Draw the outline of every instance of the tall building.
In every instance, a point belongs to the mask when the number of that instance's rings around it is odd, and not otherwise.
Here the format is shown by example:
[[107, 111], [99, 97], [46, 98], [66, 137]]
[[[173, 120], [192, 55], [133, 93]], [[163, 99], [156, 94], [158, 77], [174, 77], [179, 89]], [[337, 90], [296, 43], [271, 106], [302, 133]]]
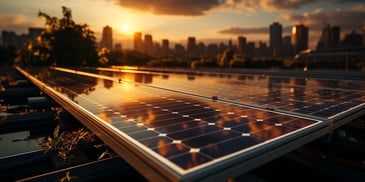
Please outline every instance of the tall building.
[[355, 48], [362, 47], [363, 41], [363, 39], [362, 41], [363, 35], [361, 33], [357, 33], [356, 30], [354, 30], [350, 33], [346, 34], [341, 42], [341, 47], [344, 48]]
[[24, 34], [18, 35], [13, 31], [2, 31], [2, 44], [8, 46], [13, 46], [19, 49], [20, 48], [22, 48], [27, 45], [27, 41], [32, 40], [34, 40], [46, 29], [42, 28], [35, 28], [33, 27], [28, 29], [28, 34]]
[[255, 42], [250, 41], [252, 42], [247, 42], [247, 47], [245, 51], [245, 55], [246, 55], [251, 57], [256, 55], [255, 52]]
[[114, 47], [114, 50], [117, 51], [122, 51], [122, 44], [120, 43], [116, 43]]
[[218, 45], [216, 44], [208, 44], [206, 53], [208, 57], [212, 57], [213, 58], [217, 56], [218, 54]]
[[187, 46], [187, 55], [191, 56], [195, 56], [196, 54], [196, 41], [195, 37], [188, 37]]
[[237, 45], [237, 49], [238, 53], [243, 54], [244, 54], [245, 49], [247, 42], [247, 41], [246, 37], [240, 36], [238, 38]]
[[363, 35], [363, 44], [362, 44], [364, 48], [365, 46], [365, 23], [364, 21], [362, 29]]
[[202, 56], [204, 56], [206, 53], [206, 47], [204, 43], [203, 42], [199, 42], [196, 47], [196, 54]]
[[134, 49], [135, 51], [144, 52], [144, 44], [142, 38], [142, 33], [140, 32], [135, 32], [134, 35]]
[[18, 35], [13, 31], [2, 31], [2, 35], [3, 45], [8, 46], [13, 46], [18, 49], [23, 48], [26, 44], [27, 41], [29, 37], [27, 34]]
[[167, 39], [163, 39], [162, 42], [162, 54], [161, 52], [162, 56], [169, 56], [170, 49], [169, 46], [169, 40]]
[[153, 50], [152, 55], [155, 56], [160, 57], [161, 55], [162, 49], [160, 43], [156, 42], [153, 44]]
[[270, 48], [272, 51], [272, 56], [276, 56], [281, 54], [280, 53], [282, 48], [282, 26], [280, 23], [276, 22], [275, 22], [271, 24], [269, 28], [269, 43]]
[[285, 35], [287, 36], [283, 36], [282, 42], [283, 56], [293, 56], [292, 49], [293, 49], [292, 46], [291, 36], [289, 35]]
[[103, 29], [102, 35], [102, 39], [100, 45], [100, 47], [109, 49], [110, 50], [114, 49], [113, 48], [113, 43], [112, 28], [109, 26], [105, 26]]
[[144, 37], [144, 51], [147, 55], [148, 54], [152, 55], [153, 53], [153, 39], [151, 34], [145, 34]]
[[339, 47], [340, 39], [340, 27], [338, 26], [334, 26], [332, 27], [328, 24], [326, 24], [322, 31], [322, 34], [317, 44], [316, 50], [326, 50]]
[[185, 49], [183, 45], [181, 44], [175, 44], [174, 51], [175, 56], [183, 56], [185, 53]]
[[296, 54], [300, 52], [300, 51], [307, 50], [308, 48], [308, 27], [305, 26], [301, 24], [299, 25], [294, 25], [292, 28], [292, 42], [294, 54]]

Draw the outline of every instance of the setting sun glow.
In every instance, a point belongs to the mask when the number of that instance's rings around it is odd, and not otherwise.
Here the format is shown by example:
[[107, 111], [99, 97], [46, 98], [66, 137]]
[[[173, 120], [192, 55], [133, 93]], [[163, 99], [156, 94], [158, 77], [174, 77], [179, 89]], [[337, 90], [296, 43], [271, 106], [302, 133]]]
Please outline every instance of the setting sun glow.
[[130, 26], [126, 24], [125, 23], [122, 27], [122, 31], [125, 33], [130, 33]]

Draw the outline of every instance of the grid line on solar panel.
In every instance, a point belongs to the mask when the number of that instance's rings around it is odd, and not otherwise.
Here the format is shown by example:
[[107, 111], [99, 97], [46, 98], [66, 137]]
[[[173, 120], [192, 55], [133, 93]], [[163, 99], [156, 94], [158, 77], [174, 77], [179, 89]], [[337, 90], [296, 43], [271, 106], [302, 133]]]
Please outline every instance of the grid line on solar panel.
[[[277, 86], [278, 87], [286, 87], [292, 86], [290, 87], [295, 87], [296, 90], [300, 90], [302, 89], [304, 90], [300, 93], [296, 93], [293, 95], [297, 97], [299, 96], [304, 100], [310, 98], [310, 94], [304, 98], [305, 94], [300, 94], [304, 92], [304, 91], [308, 93], [316, 93], [312, 91], [305, 91], [305, 87], [312, 88], [318, 88], [322, 90], [318, 92], [323, 94], [333, 93], [335, 94], [339, 92], [338, 90], [343, 91], [348, 91], [346, 90], [352, 91], [349, 89], [335, 89], [331, 90], [326, 88], [313, 86], [301, 85], [303, 83], [298, 81], [299, 85], [293, 84], [295, 85], [285, 84], [281, 85], [280, 81], [277, 85], [277, 83], [269, 84], [269, 88], [275, 88], [270, 90], [275, 90]], [[269, 99], [264, 97], [272, 96], [271, 91], [269, 95], [265, 94], [259, 98], [253, 97], [249, 99], [252, 101], [246, 102], [247, 104], [256, 105], [261, 105], [265, 108], [275, 109], [276, 108], [280, 108], [282, 109], [289, 108], [281, 106], [286, 104], [282, 102], [278, 102], [279, 96], [275, 99]], [[303, 103], [301, 107], [298, 103], [293, 105], [297, 108], [293, 109], [287, 111], [295, 112], [303, 114], [306, 114], [308, 118], [309, 117], [314, 116], [314, 118], [318, 117], [322, 117], [327, 118], [336, 115], [338, 110], [329, 111], [329, 109], [325, 109], [325, 111], [317, 112], [316, 113], [308, 111], [308, 109], [302, 107], [307, 107], [309, 106], [304, 104]], [[238, 97], [235, 96], [231, 98], [230, 97], [224, 98], [222, 99], [231, 99], [242, 100], [239, 98], [245, 98], [240, 96]], [[254, 86], [251, 88], [258, 89], [262, 88], [263, 84], [259, 84], [259, 86]], [[291, 95], [293, 94], [290, 92], [284, 92], [286, 91], [280, 93], [288, 93]], [[327, 97], [323, 95], [321, 99], [325, 99]], [[219, 90], [220, 88], [215, 87], [217, 88], [214, 90]], [[244, 102], [244, 100], [242, 101], [238, 101], [240, 102]], [[233, 94], [228, 94], [231, 95], [235, 95]], [[313, 99], [316, 100], [317, 98]], [[334, 102], [333, 99], [332, 102]], [[227, 87], [222, 87], [225, 88]], [[288, 104], [291, 105], [293, 104]], [[294, 114], [296, 113], [291, 113]]]
[[[245, 84], [243, 88], [233, 90], [225, 96], [219, 95], [220, 99], [232, 100], [236, 100], [241, 104], [245, 103], [247, 104], [256, 105], [260, 107], [273, 109], [277, 108], [282, 109], [288, 109], [287, 111], [295, 112], [308, 115], [306, 117], [312, 117], [310, 116], [328, 118], [337, 114], [338, 110], [334, 109], [332, 111], [327, 108], [323, 111], [319, 112], [311, 112], [306, 107], [313, 106], [306, 104], [293, 104], [285, 102], [286, 99], [292, 102], [296, 100], [293, 97], [300, 99], [295, 102], [306, 102], [306, 100], [318, 100], [318, 93], [321, 97], [320, 99], [329, 101], [333, 104], [340, 99], [347, 100], [352, 99], [347, 96], [351, 94], [343, 94], [343, 92], [354, 92], [353, 87], [337, 89], [329, 84], [329, 87], [309, 85], [305, 79], [296, 79], [295, 84], [286, 84], [287, 82], [282, 83], [280, 78], [273, 78], [264, 76], [259, 79], [259, 84], [253, 85], [246, 82], [240, 82]], [[218, 86], [209, 84], [203, 89], [200, 88], [200, 83], [191, 82], [194, 84], [189, 84], [189, 90], [194, 90], [199, 96], [199, 94], [208, 93], [212, 91], [219, 92], [223, 89], [224, 90], [231, 88], [231, 85], [224, 84]], [[275, 82], [268, 84], [269, 94], [264, 94], [258, 97], [254, 95], [261, 90], [265, 90], [267, 84], [262, 84], [268, 79]], [[243, 96], [237, 96], [239, 92], [236, 90], [241, 90], [245, 92], [250, 91], [248, 92], [254, 93], [253, 96], [248, 98]], [[168, 86], [172, 86], [177, 88], [178, 91], [181, 87], [178, 80], [177, 82], [168, 83]], [[351, 98], [356, 99], [360, 99], [364, 102], [363, 96], [358, 95]], [[292, 89], [300, 91], [292, 93]], [[276, 95], [275, 99], [269, 98], [274, 95]], [[291, 96], [285, 99], [285, 94]], [[288, 106], [291, 106], [295, 108], [291, 110]], [[199, 88], [202, 91], [196, 92]], [[331, 98], [336, 97], [336, 101]], [[205, 95], [209, 96], [215, 93]], [[350, 107], [342, 109], [351, 109]], [[281, 90], [286, 87], [288, 89]], [[242, 95], [247, 95], [247, 92]], [[264, 79], [264, 82], [260, 81]], [[161, 87], [162, 90], [165, 87]], [[277, 94], [278, 91], [281, 94]], [[174, 90], [168, 89], [170, 91]]]
[[[139, 108], [138, 105], [142, 108], [154, 108], [149, 111], [156, 111], [169, 112], [174, 115], [179, 115], [185, 119], [182, 123], [190, 125], [189, 129], [186, 129], [177, 123], [172, 124], [170, 123], [163, 124], [159, 127], [153, 128], [153, 130], [149, 130], [143, 124], [142, 130], [135, 125], [128, 127], [126, 131], [130, 133], [129, 135], [147, 146], [154, 146], [145, 141], [152, 141], [156, 142], [155, 138], [164, 138], [165, 145], [161, 145], [157, 148], [151, 148], [161, 155], [167, 157], [178, 165], [184, 169], [188, 169], [188, 166], [195, 166], [201, 164], [201, 162], [185, 164], [182, 159], [185, 159], [191, 157], [192, 151], [200, 151], [195, 153], [200, 153], [195, 155], [199, 155], [203, 163], [215, 159], [210, 155], [200, 152], [205, 151], [209, 152], [209, 148], [213, 145], [226, 145], [224, 141], [235, 141], [242, 137], [247, 138], [248, 136], [250, 141], [256, 144], [259, 140], [260, 142], [274, 138], [263, 134], [258, 131], [240, 131], [238, 127], [241, 126], [252, 127], [253, 124], [248, 125], [249, 121], [239, 124], [240, 120], [235, 126], [237, 128], [232, 127], [232, 130], [227, 130], [227, 126], [219, 125], [209, 125], [205, 120], [210, 117], [208, 115], [196, 120], [197, 118], [184, 117], [187, 114], [182, 111], [193, 111], [188, 107], [195, 108], [200, 107], [201, 109], [206, 110], [213, 107], [211, 106], [205, 106], [193, 101], [185, 101], [182, 99], [173, 99], [166, 97], [160, 97], [159, 95], [156, 104], [145, 101], [143, 102], [135, 102], [130, 106], [133, 108]], [[251, 119], [253, 123], [263, 122], [262, 118], [269, 119], [276, 115], [265, 111], [261, 111], [253, 113], [254, 109], [247, 109], [247, 111], [227, 111], [222, 108], [212, 110], [212, 114], [218, 112], [224, 116], [230, 116], [230, 119], [238, 118], [241, 119]], [[225, 137], [218, 137], [219, 140], [211, 140], [217, 136], [221, 136], [225, 133], [229, 133], [234, 136], [226, 139], [221, 139]], [[265, 130], [269, 130], [275, 127], [283, 128], [283, 126], [275, 125], [275, 123], [271, 123], [270, 127], [259, 128]], [[175, 151], [179, 146], [184, 148], [186, 153]], [[273, 137], [276, 137], [289, 132], [289, 131], [279, 131], [278, 134]], [[169, 147], [172, 152], [165, 153], [163, 152], [165, 147]], [[160, 107], [167, 104], [169, 107], [168, 111]], [[113, 113], [117, 112], [123, 114], [122, 110], [114, 111], [112, 110]], [[212, 122], [216, 122], [219, 123], [219, 119], [212, 119]], [[223, 150], [220, 155], [222, 155], [228, 152]], [[169, 127], [176, 129], [173, 131], [168, 130]], [[250, 135], [244, 135], [244, 133], [253, 133]], [[179, 143], [173, 143], [173, 141], [182, 141]], [[177, 155], [173, 155], [173, 151], [177, 152]], [[138, 128], [135, 130], [131, 130], [130, 128]], [[128, 113], [124, 115], [128, 118]], [[214, 144], [210, 144], [213, 142], [217, 142]], [[214, 106], [219, 104], [213, 104]]]
[[[164, 157], [177, 166], [185, 170], [191, 170], [197, 166], [217, 163], [217, 158], [222, 157], [236, 153], [254, 149], [258, 146], [268, 142], [274, 141], [290, 134], [296, 135], [295, 132], [304, 129], [299, 126], [305, 127], [317, 124], [318, 120], [305, 119], [287, 115], [288, 117], [276, 118], [285, 114], [240, 106], [230, 103], [218, 101], [217, 102], [200, 97], [196, 98], [191, 95], [187, 96], [177, 92], [170, 92], [156, 88], [136, 87], [128, 92], [116, 89], [102, 88], [98, 82], [99, 86], [95, 86], [96, 90], [83, 94], [79, 94], [71, 98], [86, 108], [91, 108], [95, 115], [112, 126], [128, 136], [122, 138], [127, 139], [131, 138], [133, 143], [136, 142], [138, 147], [146, 146], [148, 150], [154, 151], [157, 154]], [[73, 85], [70, 89], [80, 90]], [[265, 97], [262, 101], [268, 101]], [[104, 95], [110, 99], [103, 98]], [[119, 87], [119, 84], [113, 87]]]
[[[331, 98], [340, 98], [344, 100], [349, 100], [348, 94], [343, 93], [349, 93], [354, 92], [353, 90], [343, 89], [328, 89], [320, 87], [314, 87], [303, 85], [305, 86], [297, 85], [283, 85], [283, 87], [295, 87], [295, 89], [299, 90], [304, 88], [309, 89], [319, 90], [317, 94], [323, 95], [321, 99], [327, 99], [333, 102], [335, 101]], [[281, 97], [276, 97], [276, 99], [272, 99], [268, 98], [273, 96], [265, 94], [260, 97], [251, 97], [248, 103], [252, 104], [267, 105], [272, 105], [277, 107], [280, 106], [278, 100]], [[193, 87], [191, 83], [190, 86], [186, 91], [193, 90], [197, 93], [194, 94], [201, 94], [205, 92], [206, 95], [217, 95], [220, 89], [217, 85], [214, 86], [215, 89], [209, 89], [214, 87], [210, 87], [209, 86], [207, 90], [205, 86], [205, 88], [202, 92], [196, 91], [200, 89]], [[288, 94], [293, 95], [289, 97], [304, 97], [297, 101], [303, 101], [303, 98], [308, 100], [312, 97], [319, 97], [307, 93], [314, 93], [311, 91], [307, 91], [306, 94], [297, 93], [294, 95], [291, 94], [290, 89], [286, 89], [289, 91], [280, 94]], [[240, 100], [245, 97], [235, 95], [235, 90], [231, 90], [229, 94], [222, 97], [220, 94], [220, 98], [227, 99], [236, 100]], [[265, 89], [261, 86], [257, 86], [250, 89], [246, 88], [243, 89], [246, 93], [248, 89], [250, 92], [256, 92]], [[177, 89], [184, 90], [184, 88], [180, 87], [176, 82], [171, 85], [173, 86], [177, 86]], [[328, 117], [331, 113], [327, 112], [328, 113], [322, 117]], [[281, 86], [280, 84], [276, 84], [276, 86]], [[224, 87], [225, 90], [230, 88]], [[242, 100], [243, 103], [248, 101]], [[275, 89], [271, 91], [275, 91]], [[328, 94], [331, 93], [331, 95]], [[276, 95], [279, 96], [279, 94]], [[201, 85], [196, 85], [199, 86]], [[207, 94], [206, 93], [211, 93]], [[296, 99], [291, 99], [294, 100]]]

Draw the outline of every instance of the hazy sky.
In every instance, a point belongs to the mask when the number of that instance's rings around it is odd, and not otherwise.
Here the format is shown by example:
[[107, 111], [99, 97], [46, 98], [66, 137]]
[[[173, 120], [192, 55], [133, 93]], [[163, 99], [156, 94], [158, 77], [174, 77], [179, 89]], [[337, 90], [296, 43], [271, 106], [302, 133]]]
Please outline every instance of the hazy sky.
[[268, 43], [268, 26], [275, 21], [282, 24], [284, 28], [284, 35], [290, 35], [292, 25], [301, 23], [309, 27], [310, 47], [313, 48], [325, 23], [341, 26], [342, 35], [355, 30], [360, 33], [365, 17], [365, 0], [246, 0], [0, 0], [0, 30], [10, 30], [15, 31], [19, 34], [28, 32], [28, 27], [44, 27], [44, 20], [38, 17], [39, 11], [61, 18], [62, 14], [62, 6], [66, 6], [72, 10], [73, 19], [80, 24], [88, 24], [95, 34], [99, 42], [102, 28], [107, 25], [112, 26], [115, 43], [121, 42], [123, 47], [127, 48], [131, 46], [130, 40], [133, 32], [139, 31], [143, 34], [152, 34], [154, 41], [161, 43], [162, 39], [167, 38], [173, 43], [178, 42], [185, 43], [188, 36], [195, 36], [198, 42], [223, 42], [228, 43], [229, 38], [236, 42], [238, 36], [246, 36], [249, 41], [262, 41]]

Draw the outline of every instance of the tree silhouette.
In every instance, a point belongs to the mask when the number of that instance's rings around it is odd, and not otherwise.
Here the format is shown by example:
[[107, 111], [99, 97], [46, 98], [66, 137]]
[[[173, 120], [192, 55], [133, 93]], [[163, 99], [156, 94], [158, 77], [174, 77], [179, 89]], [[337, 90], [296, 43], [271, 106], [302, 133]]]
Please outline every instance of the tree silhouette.
[[224, 52], [222, 56], [220, 57], [219, 62], [219, 66], [224, 67], [225, 67], [229, 66], [229, 62], [233, 59], [234, 53], [234, 51], [232, 49], [228, 48], [224, 51]]
[[94, 32], [90, 30], [87, 24], [81, 25], [75, 23], [72, 18], [71, 9], [62, 6], [63, 18], [59, 19], [39, 11], [38, 16], [45, 19], [46, 29], [35, 41], [30, 42], [27, 48], [32, 54], [31, 58], [33, 63], [45, 65], [70, 66], [96, 66], [102, 64], [98, 61], [103, 55], [98, 55], [98, 49]]

